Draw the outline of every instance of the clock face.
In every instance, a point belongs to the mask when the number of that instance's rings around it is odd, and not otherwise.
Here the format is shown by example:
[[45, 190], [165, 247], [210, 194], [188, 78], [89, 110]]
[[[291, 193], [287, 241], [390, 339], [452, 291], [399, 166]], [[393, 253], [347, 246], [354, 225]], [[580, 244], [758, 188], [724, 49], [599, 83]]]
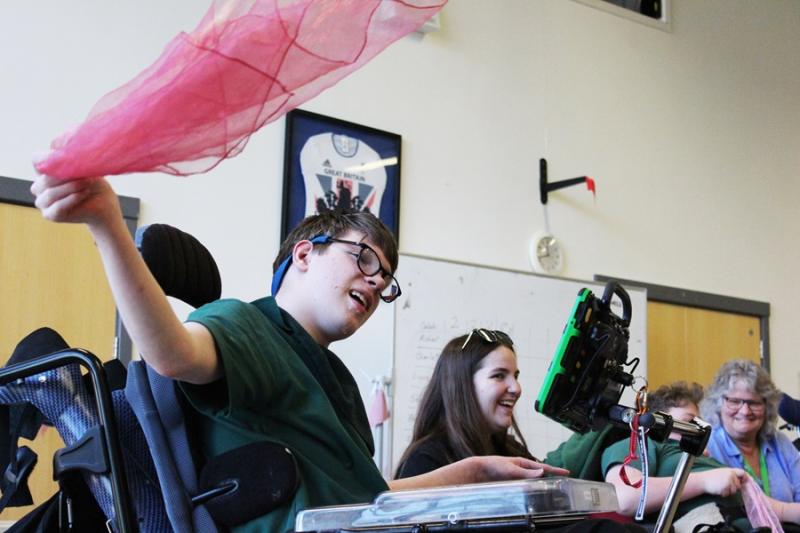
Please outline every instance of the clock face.
[[537, 272], [552, 274], [559, 272], [563, 265], [563, 252], [559, 241], [551, 235], [541, 235], [533, 239], [531, 246], [530, 257], [532, 265]]

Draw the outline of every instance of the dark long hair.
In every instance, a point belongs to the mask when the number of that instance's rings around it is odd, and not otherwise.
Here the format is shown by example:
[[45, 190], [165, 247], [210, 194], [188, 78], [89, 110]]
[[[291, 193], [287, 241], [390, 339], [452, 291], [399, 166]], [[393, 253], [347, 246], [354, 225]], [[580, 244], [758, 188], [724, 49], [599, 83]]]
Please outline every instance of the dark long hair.
[[529, 451], [515, 419], [512, 414], [512, 425], [515, 435], [505, 432], [492, 434], [488, 424], [480, 409], [473, 382], [473, 376], [480, 367], [481, 361], [491, 352], [500, 346], [504, 346], [514, 351], [513, 345], [507, 335], [501, 333], [495, 342], [488, 342], [474, 334], [462, 351], [467, 335], [456, 337], [447, 343], [437, 361], [433, 374], [421, 400], [413, 432], [412, 441], [400, 460], [398, 472], [413, 451], [428, 440], [445, 438], [448, 445], [449, 462], [453, 462], [472, 456], [502, 454], [533, 458]]

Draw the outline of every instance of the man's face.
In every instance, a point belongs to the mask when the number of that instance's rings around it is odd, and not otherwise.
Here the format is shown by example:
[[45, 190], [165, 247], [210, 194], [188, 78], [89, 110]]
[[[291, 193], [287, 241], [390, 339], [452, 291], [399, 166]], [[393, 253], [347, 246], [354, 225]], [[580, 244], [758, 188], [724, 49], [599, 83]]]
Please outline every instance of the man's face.
[[696, 418], [700, 418], [698, 406], [692, 402], [687, 402], [680, 406], [676, 406], [668, 408], [668, 413], [675, 419], [684, 422], [690, 422]]
[[[313, 252], [308, 271], [304, 281], [306, 287], [304, 292], [310, 300], [309, 310], [312, 324], [303, 326], [316, 331], [309, 331], [320, 344], [326, 345], [331, 342], [347, 338], [360, 328], [373, 313], [381, 301], [380, 294], [388, 282], [382, 277], [381, 273], [369, 276], [362, 273], [357, 262], [360, 247], [345, 243], [333, 242], [320, 247]], [[384, 269], [389, 269], [389, 264], [382, 250], [366, 238], [364, 234], [352, 230], [336, 237], [339, 239], [365, 243], [374, 249]]]
[[[695, 403], [687, 401], [687, 402], [680, 406], [674, 406], [667, 409], [667, 413], [675, 419], [684, 422], [691, 422], [696, 418], [700, 418], [699, 412], [699, 408]], [[676, 432], [672, 432], [669, 437], [674, 440], [681, 440], [681, 435]]]

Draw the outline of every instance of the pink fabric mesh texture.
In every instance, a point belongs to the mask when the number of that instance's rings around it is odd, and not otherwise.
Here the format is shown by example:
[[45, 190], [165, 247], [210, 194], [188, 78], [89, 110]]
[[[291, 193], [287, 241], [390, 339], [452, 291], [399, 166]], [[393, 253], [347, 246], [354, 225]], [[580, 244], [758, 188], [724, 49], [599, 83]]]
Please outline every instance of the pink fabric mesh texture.
[[243, 149], [251, 133], [312, 98], [366, 63], [391, 43], [419, 28], [445, 4], [445, 0], [216, 0], [193, 32], [180, 34], [169, 43], [159, 59], [131, 81], [103, 97], [92, 110], [84, 123], [54, 139], [48, 156], [34, 165], [40, 173], [63, 179], [153, 171], [184, 175], [206, 172]]
[[773, 510], [762, 489], [757, 483], [748, 477], [746, 477], [742, 486], [742, 496], [745, 506], [747, 516], [750, 523], [754, 528], [767, 527], [773, 532], [783, 533], [783, 529], [777, 516]]

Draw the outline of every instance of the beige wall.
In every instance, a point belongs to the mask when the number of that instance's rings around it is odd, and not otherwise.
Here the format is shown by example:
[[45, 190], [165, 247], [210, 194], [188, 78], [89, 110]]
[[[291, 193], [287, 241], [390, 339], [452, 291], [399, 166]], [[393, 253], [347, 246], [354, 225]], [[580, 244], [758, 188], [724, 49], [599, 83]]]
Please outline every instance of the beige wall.
[[[567, 0], [452, 0], [441, 15], [442, 30], [419, 41], [404, 39], [357, 73], [307, 104], [304, 108], [403, 134], [401, 248], [405, 252], [518, 269], [528, 268], [527, 248], [531, 235], [544, 224], [537, 190], [539, 157], [548, 157], [553, 180], [590, 173], [599, 185], [596, 205], [584, 190], [554, 194], [549, 210], [552, 229], [566, 246], [568, 277], [588, 278], [597, 273], [771, 302], [772, 372], [778, 384], [794, 394], [800, 393], [796, 346], [800, 345], [800, 330], [795, 325], [800, 255], [798, 251], [800, 180], [800, 2], [793, 0], [673, 0], [673, 32], [667, 33]], [[191, 29], [204, 11], [196, 0], [118, 2], [41, 0], [8, 4], [0, 20], [0, 117], [0, 175], [31, 178], [30, 154], [46, 146], [54, 135], [82, 119], [96, 100], [149, 64], [178, 29]], [[158, 175], [115, 178], [118, 191], [142, 198], [142, 222], [161, 221], [177, 224], [198, 235], [220, 259], [226, 296], [253, 298], [267, 291], [269, 266], [277, 248], [280, 223], [283, 124], [281, 120], [256, 134], [243, 154], [203, 176], [181, 179]]]

